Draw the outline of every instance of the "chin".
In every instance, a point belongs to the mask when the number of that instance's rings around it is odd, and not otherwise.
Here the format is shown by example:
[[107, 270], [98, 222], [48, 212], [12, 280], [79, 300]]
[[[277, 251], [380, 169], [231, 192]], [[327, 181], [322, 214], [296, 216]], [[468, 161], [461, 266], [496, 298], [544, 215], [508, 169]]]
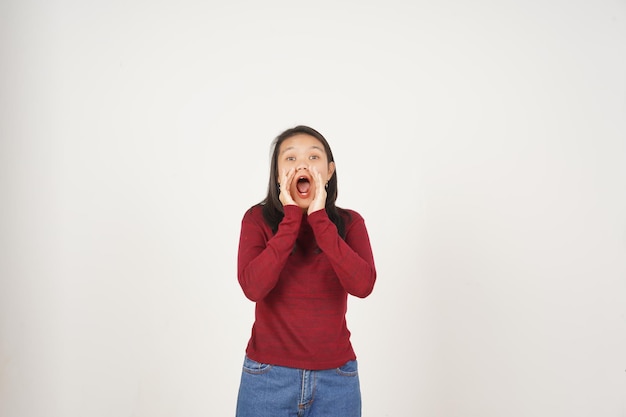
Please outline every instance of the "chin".
[[303, 210], [308, 210], [309, 207], [311, 203], [311, 201], [305, 200], [299, 200], [299, 199], [294, 202]]

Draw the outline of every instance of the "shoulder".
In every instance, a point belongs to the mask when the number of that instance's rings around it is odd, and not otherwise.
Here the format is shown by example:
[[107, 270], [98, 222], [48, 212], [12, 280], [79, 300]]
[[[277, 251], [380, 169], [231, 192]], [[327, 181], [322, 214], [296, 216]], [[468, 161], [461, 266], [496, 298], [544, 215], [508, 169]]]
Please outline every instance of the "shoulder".
[[243, 221], [253, 221], [251, 222], [263, 221], [263, 205], [259, 203], [259, 204], [254, 205], [247, 210], [244, 214], [243, 219]]
[[273, 234], [270, 226], [265, 219], [263, 211], [264, 205], [261, 203], [253, 206], [248, 209], [244, 214], [241, 222], [242, 228], [242, 232], [245, 231], [245, 233], [251, 233], [254, 231], [261, 233], [266, 236], [270, 236]]
[[348, 226], [354, 223], [363, 222], [364, 220], [362, 216], [356, 211], [351, 209], [341, 208], [337, 207], [338, 211], [344, 220], [346, 225], [347, 226]]

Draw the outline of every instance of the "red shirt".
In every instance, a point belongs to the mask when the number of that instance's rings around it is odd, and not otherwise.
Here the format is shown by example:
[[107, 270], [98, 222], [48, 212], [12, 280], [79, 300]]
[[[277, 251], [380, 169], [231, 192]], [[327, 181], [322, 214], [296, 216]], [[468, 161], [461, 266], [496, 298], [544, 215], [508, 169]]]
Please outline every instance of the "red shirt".
[[363, 298], [371, 293], [376, 277], [375, 267], [369, 239], [363, 218], [355, 211], [347, 210], [352, 217], [346, 220], [346, 238], [342, 239], [324, 209], [307, 216], [297, 205], [284, 206], [285, 215], [275, 235], [263, 219], [262, 206], [256, 205], [243, 216], [238, 255], [238, 279], [246, 297], [256, 302], [255, 321], [246, 352], [249, 357], [258, 362], [303, 369], [315, 370], [335, 368], [356, 357], [350, 342], [350, 333], [346, 325], [347, 294]]

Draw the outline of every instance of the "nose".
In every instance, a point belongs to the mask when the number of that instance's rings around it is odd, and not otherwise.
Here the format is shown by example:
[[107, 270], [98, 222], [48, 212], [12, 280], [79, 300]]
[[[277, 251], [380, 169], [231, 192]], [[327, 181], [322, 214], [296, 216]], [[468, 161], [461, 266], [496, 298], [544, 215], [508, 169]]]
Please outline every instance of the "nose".
[[303, 169], [308, 169], [306, 165], [302, 163], [297, 166], [296, 170], [299, 171]]

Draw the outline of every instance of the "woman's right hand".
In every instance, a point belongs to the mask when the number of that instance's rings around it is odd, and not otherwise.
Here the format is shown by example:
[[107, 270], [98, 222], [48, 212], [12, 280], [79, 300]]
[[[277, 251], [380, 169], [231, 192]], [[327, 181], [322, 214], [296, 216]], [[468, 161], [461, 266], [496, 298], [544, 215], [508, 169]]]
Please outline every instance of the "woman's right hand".
[[280, 189], [279, 198], [283, 206], [288, 205], [296, 205], [296, 204], [291, 195], [290, 192], [292, 181], [295, 176], [295, 170], [296, 169], [292, 168], [288, 170], [284, 169], [281, 174], [279, 183]]

